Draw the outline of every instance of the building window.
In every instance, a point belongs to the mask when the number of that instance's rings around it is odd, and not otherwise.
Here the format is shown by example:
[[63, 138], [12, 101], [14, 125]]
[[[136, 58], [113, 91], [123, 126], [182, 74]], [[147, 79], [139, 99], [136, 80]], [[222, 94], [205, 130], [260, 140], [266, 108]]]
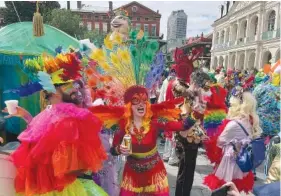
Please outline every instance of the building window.
[[138, 23], [136, 25], [136, 30], [141, 30], [141, 25], [142, 24]]
[[148, 34], [149, 34], [149, 25], [148, 24], [144, 24], [144, 32]]
[[87, 27], [88, 31], [91, 31], [92, 29], [92, 23], [91, 22], [87, 22]]
[[99, 32], [99, 23], [97, 23], [99, 22], [95, 23], [95, 30], [98, 30]]
[[103, 23], [103, 32], [107, 32], [107, 23]]
[[149, 21], [149, 18], [145, 18], [145, 21]]
[[79, 21], [79, 27], [83, 27], [84, 25], [85, 24], [81, 21], [80, 23]]
[[274, 10], [270, 12], [272, 13], [269, 14], [268, 25], [268, 31], [273, 31], [275, 26], [275, 24], [276, 14]]
[[99, 16], [95, 16], [95, 20], [98, 20], [99, 18]]
[[153, 24], [151, 28], [151, 36], [156, 36], [156, 24]]
[[254, 35], [257, 35], [258, 23], [258, 17], [256, 17], [254, 25], [255, 25], [254, 28]]
[[138, 9], [137, 6], [133, 6], [132, 9], [133, 12], [137, 12]]
[[136, 20], [139, 21], [141, 20], [140, 17], [137, 17]]
[[105, 16], [103, 16], [103, 20], [106, 20], [108, 18]]

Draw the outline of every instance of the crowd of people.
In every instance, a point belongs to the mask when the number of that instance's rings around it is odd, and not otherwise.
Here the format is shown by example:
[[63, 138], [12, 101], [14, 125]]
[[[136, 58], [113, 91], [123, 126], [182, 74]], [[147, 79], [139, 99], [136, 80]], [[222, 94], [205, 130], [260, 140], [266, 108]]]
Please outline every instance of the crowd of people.
[[[25, 71], [30, 71], [36, 79], [29, 85], [37, 85], [44, 101], [44, 110], [33, 118], [27, 110], [18, 106], [15, 114], [8, 114], [5, 118], [18, 117], [23, 118], [27, 124], [27, 128], [17, 137], [21, 144], [10, 156], [17, 171], [15, 179], [15, 190], [18, 195], [33, 196], [104, 196], [108, 195], [135, 196], [168, 196], [170, 193], [167, 174], [163, 161], [179, 167], [176, 184], [175, 196], [190, 196], [192, 188], [197, 156], [199, 148], [205, 148], [207, 157], [214, 165], [214, 171], [204, 179], [204, 184], [212, 190], [225, 186], [229, 187], [229, 195], [237, 195], [241, 192], [249, 193], [254, 189], [255, 165], [245, 172], [237, 162], [240, 152], [255, 139], [274, 138], [280, 131], [280, 91], [280, 64], [274, 65], [270, 72], [254, 71], [224, 70], [221, 66], [212, 72], [206, 68], [195, 68], [193, 64], [202, 52], [202, 48], [194, 49], [188, 54], [177, 48], [174, 55], [175, 64], [169, 69], [168, 74], [164, 72], [165, 63], [162, 53], [158, 51], [159, 46], [157, 41], [147, 40], [142, 30], [128, 31], [129, 20], [124, 12], [122, 17], [118, 16], [113, 20], [113, 27], [114, 32], [105, 38], [103, 48], [94, 49], [91, 56], [73, 50], [65, 52], [61, 51], [56, 57], [45, 55], [24, 62], [26, 67]], [[268, 166], [266, 183], [271, 184], [280, 181], [280, 144], [271, 143], [271, 147], [268, 151]], [[165, 145], [165, 151], [162, 158], [158, 152], [157, 143], [160, 134]], [[126, 157], [121, 179], [118, 175], [120, 156]], [[6, 107], [2, 112], [9, 113]]]

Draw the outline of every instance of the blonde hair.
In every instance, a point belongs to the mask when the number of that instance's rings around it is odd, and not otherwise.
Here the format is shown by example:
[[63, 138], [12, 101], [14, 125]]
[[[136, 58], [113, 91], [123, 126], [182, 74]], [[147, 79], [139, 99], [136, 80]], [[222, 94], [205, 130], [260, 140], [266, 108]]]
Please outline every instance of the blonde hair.
[[238, 118], [245, 118], [249, 121], [250, 121], [250, 117], [252, 117], [253, 123], [252, 136], [254, 137], [258, 137], [261, 133], [261, 129], [259, 123], [259, 118], [256, 112], [256, 108], [257, 104], [255, 97], [250, 93], [248, 92], [244, 92], [242, 95], [242, 103], [241, 100], [239, 98], [232, 96], [230, 99], [230, 107], [227, 115], [229, 119]]

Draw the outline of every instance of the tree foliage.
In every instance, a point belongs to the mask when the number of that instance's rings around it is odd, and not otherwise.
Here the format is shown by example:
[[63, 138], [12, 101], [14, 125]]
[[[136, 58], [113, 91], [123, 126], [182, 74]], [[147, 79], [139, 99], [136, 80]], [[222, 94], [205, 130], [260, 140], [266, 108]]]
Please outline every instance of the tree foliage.
[[85, 26], [79, 24], [82, 20], [78, 14], [76, 14], [69, 10], [63, 9], [54, 9], [48, 17], [46, 21], [44, 22], [55, 27], [78, 39], [89, 39], [98, 47], [103, 44], [103, 41], [105, 37], [105, 33], [101, 33], [97, 30], [93, 30], [89, 31]]
[[95, 46], [100, 47], [103, 45], [103, 42], [106, 35], [106, 33], [97, 31], [97, 30], [90, 31], [86, 30], [87, 31], [84, 31], [83, 35], [83, 39], [91, 39], [89, 40], [95, 44]]
[[[48, 24], [57, 28], [78, 39], [89, 39], [98, 47], [102, 45], [105, 34], [95, 30], [88, 31], [87, 27], [79, 25], [82, 20], [79, 15], [69, 10], [64, 9], [60, 9], [60, 4], [56, 1], [39, 1], [39, 11], [43, 17], [44, 24]], [[34, 13], [36, 12], [36, 2], [28, 1], [14, 1], [14, 4], [19, 15], [21, 21], [32, 21]], [[4, 11], [5, 24], [9, 24], [19, 22], [17, 15], [14, 9], [13, 3], [10, 1], [5, 1], [6, 8]]]
[[77, 37], [81, 35], [85, 29], [81, 27], [80, 28], [79, 22], [80, 24], [81, 19], [79, 15], [74, 13], [69, 10], [63, 9], [54, 9], [48, 17], [46, 18], [45, 23], [55, 27], [63, 31], [72, 36]]
[[[21, 21], [32, 21], [33, 17], [33, 15], [36, 11], [36, 2], [30, 1], [5, 1], [5, 4], [6, 8], [4, 12], [5, 23], [8, 24], [12, 23], [19, 22], [19, 20], [17, 14], [18, 13], [19, 16]], [[51, 10], [60, 8], [60, 4], [56, 1], [40, 1], [39, 4], [39, 11], [43, 17], [43, 18], [47, 16], [51, 11]], [[17, 13], [16, 12], [14, 8], [15, 5], [15, 7], [17, 11]], [[14, 2], [14, 6], [13, 5]]]

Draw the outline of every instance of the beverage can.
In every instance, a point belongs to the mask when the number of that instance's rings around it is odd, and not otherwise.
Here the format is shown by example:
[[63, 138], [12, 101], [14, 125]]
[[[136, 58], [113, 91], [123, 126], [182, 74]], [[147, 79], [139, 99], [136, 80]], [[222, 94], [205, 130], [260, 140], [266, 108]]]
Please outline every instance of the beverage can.
[[130, 134], [126, 134], [123, 138], [123, 143], [122, 141], [123, 145], [124, 146], [131, 151], [129, 152], [132, 152], [132, 139]]

